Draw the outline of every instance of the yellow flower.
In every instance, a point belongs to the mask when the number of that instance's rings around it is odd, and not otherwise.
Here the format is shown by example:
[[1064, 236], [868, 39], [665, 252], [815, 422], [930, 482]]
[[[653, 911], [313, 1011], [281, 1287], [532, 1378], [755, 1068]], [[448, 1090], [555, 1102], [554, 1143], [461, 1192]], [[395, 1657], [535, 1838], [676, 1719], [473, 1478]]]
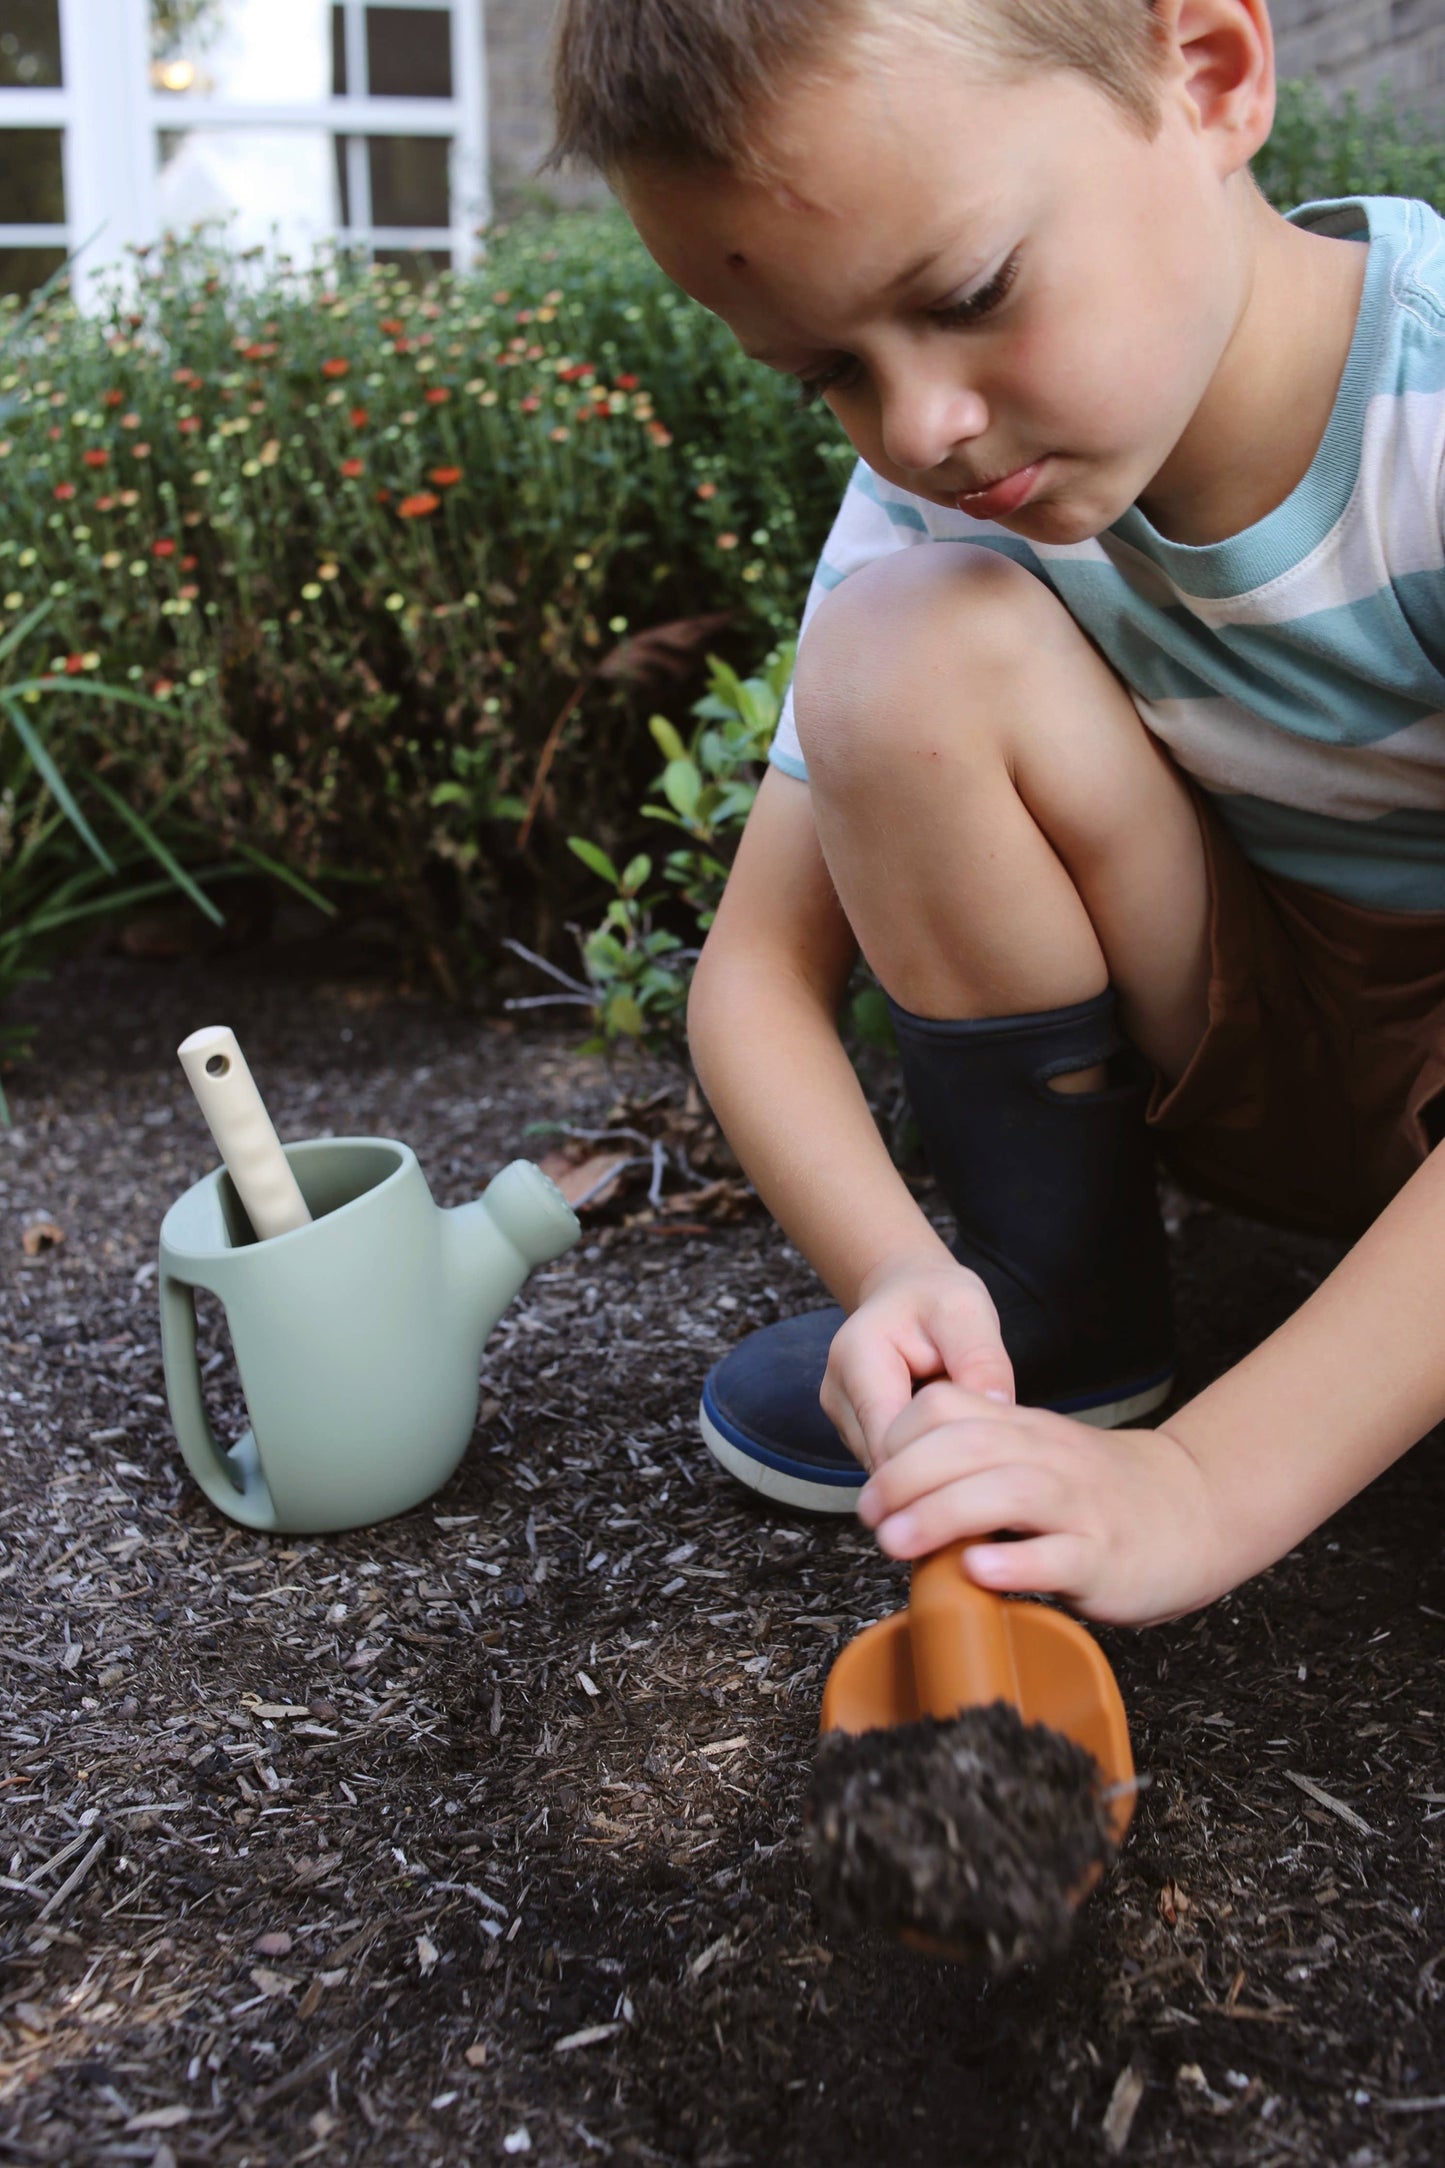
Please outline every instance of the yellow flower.
[[8, 610], [19, 610], [24, 604], [24, 595], [17, 591], [12, 591], [4, 596], [4, 607]]
[[592, 554], [584, 551], [574, 555], [573, 562], [574, 568], [580, 571], [585, 571], [592, 568], [594, 561]]
[[101, 559], [102, 566], [108, 570], [117, 569], [123, 561], [123, 554], [115, 550], [111, 550], [104, 553]]
[[320, 584], [315, 581], [309, 581], [302, 585], [301, 593], [303, 600], [312, 601], [319, 598], [323, 590]]
[[260, 461], [255, 459], [248, 459], [242, 463], [241, 471], [244, 477], [253, 478], [259, 475], [262, 470]]
[[323, 562], [318, 567], [317, 577], [322, 581], [333, 581], [339, 576], [339, 566], [333, 562]]

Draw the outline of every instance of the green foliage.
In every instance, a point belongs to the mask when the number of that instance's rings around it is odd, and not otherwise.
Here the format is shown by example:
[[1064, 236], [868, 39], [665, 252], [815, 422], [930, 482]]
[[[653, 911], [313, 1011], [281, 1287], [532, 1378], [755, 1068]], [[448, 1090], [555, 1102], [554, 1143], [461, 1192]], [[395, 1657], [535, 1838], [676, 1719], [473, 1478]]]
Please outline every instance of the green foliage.
[[741, 646], [794, 621], [850, 455], [829, 416], [809, 413], [658, 274], [618, 215], [592, 213], [501, 236], [484, 275], [413, 292], [392, 271], [342, 262], [310, 272], [233, 259], [193, 238], [148, 256], [105, 315], [82, 319], [63, 289], [48, 296], [5, 358], [0, 462], [9, 513], [0, 549], [0, 631], [48, 600], [56, 671], [149, 694], [147, 710], [94, 701], [65, 721], [67, 773], [104, 761], [118, 789], [229, 854], [242, 839], [311, 880], [365, 879], [386, 896], [447, 985], [469, 954], [491, 956], [505, 902], [516, 915], [566, 884], [565, 832], [581, 818], [613, 825], [638, 802], [651, 764], [638, 699], [662, 664], [686, 668], [693, 620], [732, 620]]
[[1334, 110], [1314, 83], [1286, 82], [1280, 85], [1276, 120], [1268, 142], [1252, 163], [1254, 175], [1268, 199], [1283, 211], [1306, 201], [1366, 194], [1421, 198], [1445, 215], [1445, 142], [1437, 122], [1424, 115], [1398, 111], [1387, 90], [1367, 107], [1352, 93]]
[[[661, 885], [654, 884], [654, 859], [645, 851], [634, 856], [620, 872], [610, 854], [583, 837], [568, 838], [573, 853], [614, 891], [602, 921], [580, 944], [600, 1044], [623, 1037], [654, 1040], [674, 1038], [681, 1028], [699, 938], [713, 922], [737, 838], [754, 802], [791, 674], [794, 650], [791, 643], [771, 651], [758, 675], [744, 679], [718, 657], [710, 658], [708, 692], [691, 709], [697, 725], [687, 740], [660, 714], [648, 726], [666, 765], [652, 783], [641, 813], [682, 835], [662, 860]], [[666, 919], [680, 919], [688, 938], [674, 932]]]

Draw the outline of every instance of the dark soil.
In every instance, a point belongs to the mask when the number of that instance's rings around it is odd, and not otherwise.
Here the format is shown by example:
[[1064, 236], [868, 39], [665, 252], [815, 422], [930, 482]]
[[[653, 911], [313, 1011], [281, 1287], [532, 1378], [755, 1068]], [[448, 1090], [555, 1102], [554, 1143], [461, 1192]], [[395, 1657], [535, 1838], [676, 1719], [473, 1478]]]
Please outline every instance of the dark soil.
[[[1276, 1569], [1192, 1619], [1103, 1640], [1122, 1686], [1144, 1789], [1129, 1837], [1061, 1961], [991, 1984], [878, 1939], [832, 1939], [808, 1894], [801, 1825], [824, 1673], [842, 1643], [904, 1600], [904, 1579], [855, 1523], [793, 1521], [752, 1504], [699, 1449], [695, 1402], [704, 1368], [741, 1335], [815, 1295], [808, 1273], [759, 1212], [719, 1222], [730, 1192], [670, 1071], [576, 1059], [565, 1036], [532, 1036], [396, 997], [340, 961], [274, 951], [202, 966], [87, 961], [37, 991], [38, 1055], [6, 1080], [17, 1116], [0, 1161], [0, 2161], [180, 2164], [615, 2162], [853, 2168], [967, 2158], [979, 2168], [1056, 2168], [1059, 2162], [1420, 2168], [1445, 2156], [1441, 1455], [1433, 1438]], [[444, 1493], [401, 1521], [333, 1538], [266, 1540], [223, 1522], [181, 1469], [163, 1403], [153, 1264], [162, 1210], [212, 1159], [173, 1050], [192, 1027], [234, 1023], [283, 1134], [393, 1133], [415, 1145], [441, 1203], [466, 1199], [546, 1121], [688, 1135], [712, 1186], [687, 1191], [674, 1160], [652, 1209], [645, 1165], [572, 1253], [534, 1277], [487, 1347], [474, 1446]], [[1238, 1357], [1307, 1295], [1334, 1251], [1196, 1210], [1173, 1237], [1186, 1391]], [[221, 1423], [241, 1421], [223, 1342], [208, 1377]]]
[[1076, 1895], [1111, 1856], [1098, 1766], [1084, 1749], [1043, 1725], [1026, 1725], [1014, 1707], [999, 1701], [944, 1722], [928, 1719], [853, 1736], [830, 1732], [820, 1742], [806, 1817], [811, 1883], [820, 1916], [835, 1931], [927, 1936], [959, 1959], [1000, 1977], [1064, 1951], [1076, 1920]]

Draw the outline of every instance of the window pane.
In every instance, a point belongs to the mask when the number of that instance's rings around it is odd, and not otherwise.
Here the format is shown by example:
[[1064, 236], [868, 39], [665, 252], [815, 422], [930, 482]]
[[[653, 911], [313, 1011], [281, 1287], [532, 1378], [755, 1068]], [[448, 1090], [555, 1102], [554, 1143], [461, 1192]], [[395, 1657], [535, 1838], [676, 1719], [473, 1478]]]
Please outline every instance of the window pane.
[[452, 94], [450, 15], [446, 9], [413, 9], [379, 6], [366, 9], [366, 34], [370, 93], [374, 95], [449, 98]]
[[450, 223], [448, 172], [450, 144], [448, 138], [374, 137], [368, 138], [373, 226], [444, 227]]
[[4, 129], [0, 131], [0, 224], [62, 224], [65, 218], [60, 129]]
[[345, 9], [340, 5], [333, 5], [331, 11], [332, 33], [332, 89], [335, 96], [345, 96], [348, 90], [346, 44]]
[[212, 97], [228, 102], [289, 104], [327, 101], [333, 90], [333, 29], [331, 0], [151, 0], [153, 82], [158, 89], [174, 94], [178, 101]]
[[0, 248], [0, 293], [26, 296], [59, 269], [65, 260], [65, 251], [60, 248]]
[[5, 0], [0, 10], [0, 87], [59, 87], [62, 83], [58, 0]]
[[274, 246], [304, 258], [318, 241], [334, 232], [341, 215], [333, 140], [326, 129], [196, 128], [161, 135], [158, 197], [162, 224], [177, 229], [199, 220], [231, 218], [225, 232], [229, 247]]

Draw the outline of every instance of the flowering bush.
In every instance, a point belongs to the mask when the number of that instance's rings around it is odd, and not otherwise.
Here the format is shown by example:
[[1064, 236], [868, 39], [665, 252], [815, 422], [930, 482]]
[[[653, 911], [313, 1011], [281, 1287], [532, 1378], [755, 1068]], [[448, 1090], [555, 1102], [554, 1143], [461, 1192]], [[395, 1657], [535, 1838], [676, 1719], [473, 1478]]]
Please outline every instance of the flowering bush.
[[389, 269], [339, 265], [307, 273], [221, 257], [195, 238], [147, 257], [105, 316], [82, 319], [62, 290], [5, 356], [10, 411], [0, 445], [9, 516], [0, 548], [0, 632], [46, 599], [52, 674], [102, 678], [146, 692], [162, 712], [91, 700], [66, 726], [114, 785], [199, 826], [223, 855], [238, 837], [304, 875], [370, 879], [404, 914], [442, 983], [455, 984], [459, 958], [493, 936], [504, 891], [534, 900], [569, 864], [561, 840], [580, 815], [605, 836], [640, 794], [652, 756], [634, 701], [649, 676], [685, 673], [699, 644], [731, 622], [741, 643], [793, 620], [849, 456], [829, 417], [806, 413], [659, 277], [617, 219], [591, 216], [501, 238], [484, 275], [413, 292]]

